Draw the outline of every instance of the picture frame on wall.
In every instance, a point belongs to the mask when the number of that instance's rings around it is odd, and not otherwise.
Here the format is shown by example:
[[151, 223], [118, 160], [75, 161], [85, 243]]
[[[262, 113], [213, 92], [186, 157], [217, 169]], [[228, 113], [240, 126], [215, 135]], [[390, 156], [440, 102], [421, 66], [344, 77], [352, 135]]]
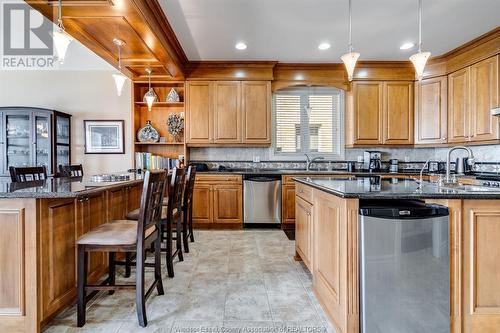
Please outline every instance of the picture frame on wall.
[[124, 122], [124, 120], [84, 120], [85, 150], [85, 154], [125, 154]]

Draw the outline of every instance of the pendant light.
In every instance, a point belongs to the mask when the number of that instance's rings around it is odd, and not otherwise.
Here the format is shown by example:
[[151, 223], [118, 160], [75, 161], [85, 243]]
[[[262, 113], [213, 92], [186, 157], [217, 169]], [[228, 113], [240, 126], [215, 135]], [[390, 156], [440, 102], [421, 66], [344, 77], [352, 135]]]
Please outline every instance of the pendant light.
[[151, 86], [151, 72], [152, 72], [150, 68], [147, 68], [146, 71], [148, 73], [149, 83], [149, 90], [145, 93], [144, 98], [146, 100], [148, 107], [148, 111], [152, 112], [152, 106], [155, 101], [156, 101], [157, 97], [156, 93], [154, 91]]
[[421, 37], [422, 31], [422, 0], [418, 0], [419, 9], [419, 36], [418, 53], [413, 54], [409, 59], [413, 64], [415, 68], [417, 78], [419, 81], [422, 80], [424, 70], [426, 63], [429, 58], [431, 54], [430, 52], [421, 52], [422, 41]]
[[344, 54], [341, 58], [346, 68], [348, 75], [348, 80], [352, 82], [354, 70], [357, 61], [361, 53], [353, 52], [352, 41], [352, 2], [353, 1], [349, 0], [349, 38], [348, 53]]
[[128, 78], [121, 72], [122, 68], [121, 63], [121, 47], [126, 44], [122, 40], [115, 38], [114, 37], [113, 42], [113, 43], [117, 45], [118, 49], [118, 72], [112, 74], [113, 78], [114, 78], [118, 97], [119, 96], [121, 96], [125, 82]]
[[65, 32], [65, 29], [62, 20], [62, 0], [58, 0], [58, 24], [57, 30], [52, 33], [53, 37], [54, 45], [56, 49], [57, 57], [61, 65], [64, 61], [65, 57], [69, 44], [74, 40], [71, 36]]

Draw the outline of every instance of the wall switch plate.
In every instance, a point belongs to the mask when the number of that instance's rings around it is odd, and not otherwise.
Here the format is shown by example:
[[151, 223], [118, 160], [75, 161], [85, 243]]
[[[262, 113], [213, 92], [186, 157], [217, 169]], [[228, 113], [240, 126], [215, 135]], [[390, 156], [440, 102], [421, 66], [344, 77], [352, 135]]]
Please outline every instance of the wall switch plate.
[[258, 156], [253, 156], [253, 162], [256, 163], [260, 163], [261, 159], [260, 160], [260, 156], [256, 155]]

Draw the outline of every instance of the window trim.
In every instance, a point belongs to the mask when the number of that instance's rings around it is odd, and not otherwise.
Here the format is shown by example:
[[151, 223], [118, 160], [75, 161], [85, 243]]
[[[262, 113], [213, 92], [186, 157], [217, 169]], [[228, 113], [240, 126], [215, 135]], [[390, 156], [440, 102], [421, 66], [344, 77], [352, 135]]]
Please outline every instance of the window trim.
[[[280, 90], [273, 92], [272, 97], [272, 137], [269, 158], [272, 160], [287, 160], [300, 161], [304, 160], [306, 153], [300, 152], [293, 153], [287, 152], [280, 152], [276, 151], [277, 137], [276, 102], [276, 94], [285, 93], [293, 94], [294, 89], [302, 92], [309, 87], [301, 86], [286, 88], [280, 91]], [[310, 157], [315, 157], [320, 156], [330, 160], [344, 160], [345, 158], [345, 91], [336, 87], [322, 86], [310, 87], [312, 93], [324, 91], [329, 93], [333, 90], [337, 90], [339, 94], [340, 109], [340, 127], [341, 131], [340, 136], [340, 145], [341, 149], [339, 154], [335, 153], [307, 152]]]

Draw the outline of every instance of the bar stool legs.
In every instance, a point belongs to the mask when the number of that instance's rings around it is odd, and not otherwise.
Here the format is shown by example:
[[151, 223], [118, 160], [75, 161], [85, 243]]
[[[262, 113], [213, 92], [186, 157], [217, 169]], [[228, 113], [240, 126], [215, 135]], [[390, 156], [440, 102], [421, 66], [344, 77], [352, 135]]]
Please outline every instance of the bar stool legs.
[[81, 327], [85, 324], [86, 320], [86, 292], [85, 287], [87, 283], [87, 274], [88, 258], [88, 254], [82, 245], [78, 245], [78, 278], [77, 287], [78, 291], [77, 308], [77, 326]]

